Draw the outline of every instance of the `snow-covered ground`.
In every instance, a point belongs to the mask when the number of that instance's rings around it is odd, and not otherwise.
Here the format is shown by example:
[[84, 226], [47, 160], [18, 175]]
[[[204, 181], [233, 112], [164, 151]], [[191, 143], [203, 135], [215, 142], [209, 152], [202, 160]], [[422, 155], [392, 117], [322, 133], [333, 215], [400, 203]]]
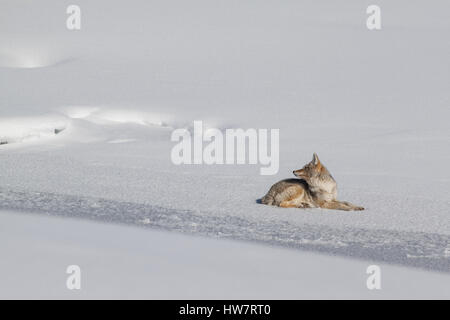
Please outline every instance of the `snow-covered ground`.
[[[366, 287], [368, 262], [279, 248], [225, 240], [216, 240], [114, 225], [45, 217], [7, 212], [1, 212], [0, 241], [3, 255], [9, 258], [0, 260], [0, 273], [11, 275], [0, 279], [0, 298], [57, 298], [70, 299], [95, 298], [210, 299], [305, 299], [317, 298], [340, 299], [354, 298], [359, 299], [390, 299], [394, 298], [425, 299], [448, 299], [450, 275], [423, 271], [383, 264], [379, 265], [381, 273], [381, 290], [370, 290]], [[80, 290], [67, 290], [66, 281], [73, 273], [66, 273], [67, 267], [77, 265], [80, 269]], [[6, 245], [14, 242], [14, 246]]]
[[[422, 1], [376, 1], [382, 11], [382, 31], [368, 31], [365, 25], [368, 1], [285, 1], [133, 0], [125, 2], [77, 0], [82, 12], [82, 28], [78, 31], [66, 30], [67, 2], [52, 0], [29, 1], [2, 0], [0, 7], [0, 208], [128, 224], [208, 236], [252, 241], [373, 261], [450, 272], [449, 166], [450, 152], [450, 89], [449, 2], [444, 0]], [[280, 128], [280, 170], [276, 176], [259, 176], [259, 165], [174, 165], [171, 161], [171, 132], [176, 128], [191, 127], [194, 120], [202, 120], [206, 126], [220, 128]], [[276, 180], [289, 177], [309, 160], [313, 152], [317, 153], [339, 183], [339, 198], [367, 207], [363, 212], [340, 212], [321, 210], [280, 209], [261, 205], [256, 202]], [[282, 251], [287, 254], [302, 255], [294, 251]]]

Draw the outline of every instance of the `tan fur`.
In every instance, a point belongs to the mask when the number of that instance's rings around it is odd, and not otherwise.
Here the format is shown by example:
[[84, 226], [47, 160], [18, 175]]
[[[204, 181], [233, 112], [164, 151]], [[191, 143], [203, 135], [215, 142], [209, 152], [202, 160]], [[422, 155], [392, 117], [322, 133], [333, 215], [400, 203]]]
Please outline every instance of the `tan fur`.
[[261, 203], [271, 205], [287, 208], [316, 208], [318, 207], [328, 209], [344, 210], [348, 211], [353, 210], [364, 210], [363, 207], [357, 206], [345, 201], [337, 201], [337, 185], [334, 179], [326, 168], [320, 161], [317, 155], [313, 154], [313, 160], [302, 168], [293, 172], [293, 174], [301, 179], [288, 179], [280, 181], [273, 185], [265, 196], [261, 199]]

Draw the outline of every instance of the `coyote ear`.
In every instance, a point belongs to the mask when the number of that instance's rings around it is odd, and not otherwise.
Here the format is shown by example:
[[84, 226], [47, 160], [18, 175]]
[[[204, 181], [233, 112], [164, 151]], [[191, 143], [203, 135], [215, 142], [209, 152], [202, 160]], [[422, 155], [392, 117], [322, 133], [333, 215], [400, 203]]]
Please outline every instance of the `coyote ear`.
[[312, 161], [314, 165], [316, 165], [320, 163], [320, 161], [316, 153], [315, 154], [314, 152]]

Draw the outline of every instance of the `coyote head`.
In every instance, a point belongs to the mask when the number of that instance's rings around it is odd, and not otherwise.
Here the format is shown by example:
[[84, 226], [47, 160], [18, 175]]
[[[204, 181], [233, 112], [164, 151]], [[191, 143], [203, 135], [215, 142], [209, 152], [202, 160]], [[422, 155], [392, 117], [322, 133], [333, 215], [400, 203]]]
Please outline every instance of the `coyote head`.
[[321, 162], [318, 157], [314, 152], [312, 161], [307, 164], [301, 169], [293, 171], [293, 174], [297, 177], [305, 180], [312, 189], [318, 191], [319, 189], [328, 192], [335, 193], [336, 187], [336, 183], [334, 179], [326, 168]]

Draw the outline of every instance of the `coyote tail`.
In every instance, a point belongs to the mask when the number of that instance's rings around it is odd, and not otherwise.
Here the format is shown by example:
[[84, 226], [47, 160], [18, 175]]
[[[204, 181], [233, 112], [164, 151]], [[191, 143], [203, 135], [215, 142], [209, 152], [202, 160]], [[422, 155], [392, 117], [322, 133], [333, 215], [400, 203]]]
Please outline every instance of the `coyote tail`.
[[273, 196], [272, 196], [268, 194], [266, 194], [261, 200], [261, 202], [262, 204], [271, 205], [273, 204], [274, 200]]

